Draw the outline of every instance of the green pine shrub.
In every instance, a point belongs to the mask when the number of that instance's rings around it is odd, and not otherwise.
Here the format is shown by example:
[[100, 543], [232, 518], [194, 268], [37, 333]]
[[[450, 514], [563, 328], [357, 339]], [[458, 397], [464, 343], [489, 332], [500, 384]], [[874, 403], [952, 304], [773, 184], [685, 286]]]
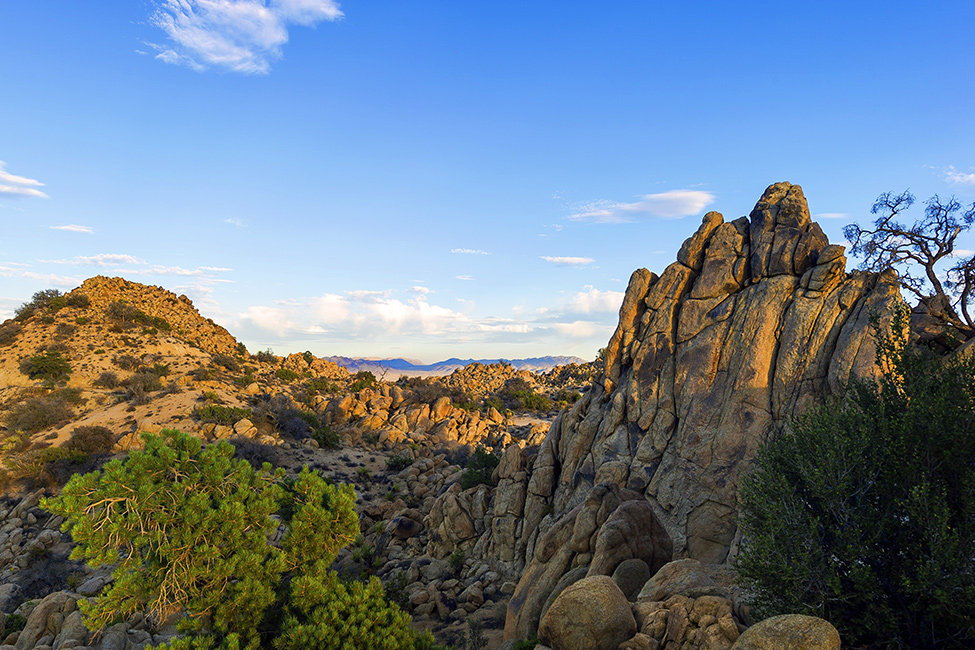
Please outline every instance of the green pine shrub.
[[287, 383], [293, 382], [300, 377], [299, 373], [293, 370], [286, 368], [278, 368], [275, 372], [275, 376], [279, 379]]
[[195, 408], [193, 413], [196, 418], [204, 422], [226, 425], [232, 425], [242, 419], [255, 419], [251, 409], [225, 406], [217, 404], [206, 404], [206, 405]]
[[376, 386], [377, 382], [375, 375], [371, 372], [367, 371], [359, 371], [352, 376], [353, 381], [349, 388], [353, 393], [367, 388], [372, 388]]
[[475, 450], [468, 460], [460, 481], [462, 489], [466, 490], [481, 484], [492, 486], [496, 484], [492, 477], [493, 472], [500, 462], [499, 456], [495, 454], [487, 452], [484, 448], [479, 446]]
[[754, 597], [754, 611], [762, 617], [783, 613], [811, 614], [827, 619], [838, 628], [846, 646], [859, 647], [963, 648], [975, 644], [975, 469], [975, 359], [940, 359], [929, 350], [907, 345], [907, 309], [896, 312], [891, 334], [878, 330], [878, 362], [885, 371], [878, 380], [852, 380], [844, 399], [809, 411], [798, 418], [791, 429], [765, 444], [758, 454], [755, 470], [745, 478], [740, 489], [739, 524], [744, 535], [737, 565], [741, 578]]
[[66, 382], [69, 378], [72, 369], [68, 360], [63, 357], [60, 351], [54, 350], [48, 350], [24, 360], [20, 365], [20, 370], [30, 378], [43, 380], [46, 385], [50, 386]]
[[[354, 491], [349, 485], [332, 485], [306, 468], [293, 480], [266, 464], [258, 469], [234, 455], [234, 447], [224, 441], [204, 447], [198, 439], [169, 429], [159, 436], [143, 434], [144, 449], [107, 463], [101, 471], [73, 477], [58, 497], [42, 500], [42, 507], [65, 518], [64, 530], [70, 531], [77, 545], [71, 555], [94, 566], [114, 564], [113, 581], [98, 598], [81, 602], [86, 625], [98, 631], [139, 611], [147, 611], [149, 623], [159, 624], [174, 616], [181, 617], [177, 625], [183, 636], [156, 648], [176, 649], [339, 648], [431, 648], [432, 639], [411, 632], [407, 614], [385, 601], [380, 583], [343, 583], [328, 567], [342, 548], [352, 542], [358, 530]], [[288, 529], [279, 547], [271, 545], [267, 539], [281, 523]]]

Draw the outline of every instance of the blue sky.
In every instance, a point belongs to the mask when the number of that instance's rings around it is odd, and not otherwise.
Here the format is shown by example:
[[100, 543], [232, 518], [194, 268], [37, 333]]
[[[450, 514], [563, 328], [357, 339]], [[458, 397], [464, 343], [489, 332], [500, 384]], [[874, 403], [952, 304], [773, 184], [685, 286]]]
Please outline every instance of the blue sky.
[[590, 358], [610, 337], [626, 280], [636, 267], [661, 270], [710, 208], [732, 219], [747, 213], [766, 185], [782, 179], [800, 183], [831, 240], [853, 219], [865, 220], [878, 193], [909, 188], [921, 198], [937, 193], [975, 201], [974, 59], [970, 36], [975, 7], [971, 2], [914, 3], [372, 2], [313, 0], [102, 0], [97, 3], [7, 0], [0, 13], [0, 318], [43, 287], [69, 289], [93, 274], [119, 275], [184, 293], [253, 349], [310, 350], [320, 355], [403, 356], [430, 361], [451, 356], [502, 357], [572, 354]]

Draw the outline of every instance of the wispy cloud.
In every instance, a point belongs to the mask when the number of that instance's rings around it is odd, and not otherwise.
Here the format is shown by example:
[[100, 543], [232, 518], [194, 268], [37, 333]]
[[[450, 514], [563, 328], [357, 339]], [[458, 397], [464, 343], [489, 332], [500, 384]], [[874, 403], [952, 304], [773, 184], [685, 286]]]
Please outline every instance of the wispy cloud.
[[51, 226], [50, 225], [50, 229], [56, 230], [73, 232], [91, 234], [95, 231], [91, 228], [86, 226], [74, 224], [67, 224], [69, 225]]
[[46, 194], [38, 188], [43, 187], [44, 184], [37, 180], [22, 176], [15, 175], [6, 171], [6, 164], [0, 160], [0, 196], [15, 197], [24, 197], [49, 198]]
[[975, 186], [975, 172], [970, 172], [968, 173], [959, 171], [953, 166], [948, 166], [943, 172], [944, 179], [951, 183], [965, 185], [971, 185]]
[[492, 253], [482, 250], [478, 249], [462, 248], [455, 248], [450, 250], [450, 253], [455, 254], [482, 255], [489, 255]]
[[226, 218], [223, 222], [232, 225], [239, 228], [245, 228], [246, 224], [242, 220], [235, 218]]
[[145, 262], [132, 255], [112, 253], [103, 253], [90, 256], [78, 256], [71, 258], [60, 259], [40, 260], [40, 262], [50, 264], [84, 265], [109, 266], [117, 266], [123, 264], [145, 264]]
[[618, 311], [623, 300], [624, 292], [608, 290], [604, 291], [599, 290], [592, 286], [586, 286], [583, 291], [575, 293], [566, 305], [564, 310], [569, 313], [580, 314], [603, 313], [610, 313]]
[[705, 191], [680, 189], [659, 193], [642, 195], [640, 200], [632, 202], [617, 202], [604, 200], [592, 202], [582, 206], [568, 217], [573, 221], [584, 221], [598, 223], [620, 223], [631, 222], [640, 217], [653, 217], [671, 219], [698, 214], [715, 200], [715, 195]]
[[21, 278], [40, 281], [50, 286], [61, 287], [73, 287], [81, 284], [81, 279], [77, 277], [50, 273], [41, 273], [24, 268], [19, 264], [15, 265], [11, 263], [2, 263], [0, 266], [0, 277], [17, 278]]
[[457, 275], [456, 274], [455, 279], [463, 281], [468, 281], [473, 280], [473, 277], [469, 275]]
[[594, 258], [567, 256], [540, 256], [540, 259], [559, 265], [568, 266], [581, 266], [591, 264], [595, 262]]
[[246, 74], [265, 74], [270, 72], [271, 62], [282, 58], [282, 47], [290, 40], [288, 31], [291, 26], [313, 26], [323, 21], [334, 21], [342, 18], [343, 13], [335, 0], [155, 0], [150, 22], [165, 33], [170, 42], [165, 45], [147, 44], [157, 51], [156, 58], [167, 63], [183, 65], [199, 71], [211, 68], [218, 68]]

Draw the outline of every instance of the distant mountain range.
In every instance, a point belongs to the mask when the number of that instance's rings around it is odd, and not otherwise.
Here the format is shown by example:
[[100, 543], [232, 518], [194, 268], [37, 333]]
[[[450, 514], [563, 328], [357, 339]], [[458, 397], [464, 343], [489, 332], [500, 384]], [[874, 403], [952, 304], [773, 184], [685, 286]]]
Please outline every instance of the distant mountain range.
[[586, 363], [584, 359], [573, 356], [549, 356], [521, 359], [463, 359], [453, 358], [430, 364], [425, 364], [400, 358], [386, 359], [353, 358], [338, 356], [324, 358], [346, 368], [351, 372], [368, 371], [378, 375], [385, 372], [388, 379], [404, 375], [417, 376], [437, 376], [449, 374], [456, 369], [474, 363], [490, 364], [503, 361], [512, 365], [517, 369], [535, 372], [545, 372], [558, 365], [573, 363]]

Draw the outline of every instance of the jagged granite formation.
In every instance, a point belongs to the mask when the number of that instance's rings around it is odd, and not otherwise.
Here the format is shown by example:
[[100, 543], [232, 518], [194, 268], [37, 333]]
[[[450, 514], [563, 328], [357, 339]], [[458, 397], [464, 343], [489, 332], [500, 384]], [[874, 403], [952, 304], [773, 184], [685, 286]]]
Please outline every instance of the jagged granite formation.
[[[697, 232], [684, 243], [675, 261], [659, 275], [643, 268], [633, 273], [621, 308], [619, 325], [607, 347], [605, 376], [573, 409], [559, 415], [534, 459], [518, 449], [524, 458], [503, 462], [490, 530], [474, 547], [524, 573], [509, 606], [506, 639], [533, 634], [548, 592], [572, 566], [591, 566], [597, 540], [605, 536], [601, 528], [619, 502], [640, 494], [656, 520], [635, 528], [665, 530], [666, 539], [630, 544], [634, 550], [613, 555], [617, 561], [639, 556], [639, 546], [673, 547], [673, 557], [688, 557], [712, 564], [726, 562], [736, 543], [735, 505], [739, 479], [764, 439], [808, 406], [836, 392], [849, 377], [874, 372], [874, 347], [869, 319], [871, 312], [886, 313], [899, 294], [894, 274], [846, 273], [844, 247], [831, 244], [811, 217], [800, 186], [777, 182], [767, 189], [749, 216], [726, 223], [720, 213], [708, 212]], [[613, 493], [622, 495], [602, 509], [597, 504]], [[616, 567], [607, 565], [594, 572], [609, 575]], [[625, 492], [606, 492], [606, 485], [621, 487]], [[594, 485], [602, 496], [593, 502]]]

